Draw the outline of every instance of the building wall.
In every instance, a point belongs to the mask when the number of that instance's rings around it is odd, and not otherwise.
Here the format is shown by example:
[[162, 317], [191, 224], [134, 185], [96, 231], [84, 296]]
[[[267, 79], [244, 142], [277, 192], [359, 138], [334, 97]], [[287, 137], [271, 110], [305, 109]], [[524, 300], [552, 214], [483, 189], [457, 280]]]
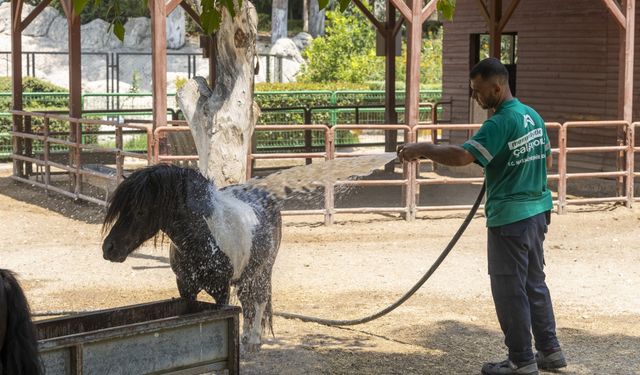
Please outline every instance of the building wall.
[[[555, 122], [618, 119], [618, 80], [619, 28], [601, 0], [572, 0], [559, 2], [554, 0], [521, 1], [503, 32], [518, 32], [517, 98], [536, 109], [546, 121]], [[452, 123], [466, 123], [470, 122], [468, 72], [470, 68], [470, 35], [474, 33], [487, 33], [486, 24], [476, 0], [457, 0], [454, 22], [445, 22], [443, 57], [443, 97], [452, 99]], [[610, 144], [615, 143], [615, 131], [575, 130], [570, 133], [571, 146]], [[570, 161], [570, 166], [587, 168], [591, 170], [610, 169], [612, 155], [575, 155]], [[636, 83], [640, 77], [638, 62], [640, 55], [636, 51]], [[635, 100], [634, 118], [640, 117], [639, 102]], [[450, 136], [455, 141], [462, 141], [460, 134]], [[636, 44], [640, 46], [640, 35], [637, 30]], [[508, 6], [509, 2], [505, 2], [504, 9]]]

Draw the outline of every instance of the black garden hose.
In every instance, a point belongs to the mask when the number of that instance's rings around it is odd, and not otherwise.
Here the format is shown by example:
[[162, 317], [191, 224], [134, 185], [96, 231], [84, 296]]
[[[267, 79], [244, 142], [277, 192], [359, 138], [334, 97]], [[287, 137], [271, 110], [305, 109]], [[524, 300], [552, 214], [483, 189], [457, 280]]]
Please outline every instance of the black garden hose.
[[324, 325], [331, 326], [349, 326], [363, 324], [384, 316], [401, 305], [411, 297], [432, 275], [441, 264], [453, 248], [466, 229], [473, 218], [481, 202], [485, 192], [485, 186], [484, 183], [473, 206], [465, 219], [446, 247], [430, 268], [416, 284], [411, 289], [395, 302], [387, 307], [371, 315], [359, 319], [345, 320], [338, 320], [326, 319], [285, 312], [274, 312], [273, 315], [289, 319], [298, 319], [305, 322], [313, 322]]

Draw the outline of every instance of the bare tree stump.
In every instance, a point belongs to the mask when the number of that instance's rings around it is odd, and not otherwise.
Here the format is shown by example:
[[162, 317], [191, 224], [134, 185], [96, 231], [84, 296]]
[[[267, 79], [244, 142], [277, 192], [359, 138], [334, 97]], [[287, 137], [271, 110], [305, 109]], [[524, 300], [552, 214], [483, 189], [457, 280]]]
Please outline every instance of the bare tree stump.
[[218, 187], [244, 182], [246, 178], [247, 157], [259, 111], [253, 100], [257, 26], [257, 14], [253, 5], [248, 1], [243, 1], [242, 6], [233, 19], [228, 12], [223, 12], [223, 18], [219, 29], [215, 36], [216, 52], [209, 57], [215, 59], [216, 69], [215, 85], [212, 90], [203, 77], [193, 77], [177, 94], [177, 101], [189, 124], [194, 140], [199, 158], [198, 167], [203, 174], [214, 181]]

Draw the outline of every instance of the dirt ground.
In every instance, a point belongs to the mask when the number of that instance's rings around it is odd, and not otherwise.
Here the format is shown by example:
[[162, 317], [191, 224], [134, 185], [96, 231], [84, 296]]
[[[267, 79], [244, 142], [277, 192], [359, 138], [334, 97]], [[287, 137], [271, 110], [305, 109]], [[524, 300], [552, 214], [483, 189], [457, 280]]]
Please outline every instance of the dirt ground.
[[[346, 328], [329, 327], [275, 317], [274, 324], [275, 337], [268, 336], [261, 352], [241, 356], [242, 374], [478, 374], [484, 360], [501, 360], [506, 353], [492, 303], [486, 266], [484, 217], [478, 216], [443, 265], [417, 294], [390, 315], [363, 325]], [[359, 318], [379, 310], [405, 293], [431, 265], [464, 218], [465, 212], [425, 213], [412, 223], [393, 215], [338, 215], [335, 226], [325, 227], [320, 216], [284, 217], [283, 243], [274, 270], [274, 310], [337, 319]], [[35, 312], [99, 309], [177, 297], [173, 274], [169, 268], [167, 245], [155, 248], [149, 243], [121, 265], [102, 260], [100, 229], [104, 211], [97, 207], [9, 181], [10, 165], [0, 165], [0, 267], [16, 270]], [[570, 364], [564, 374], [640, 374], [640, 225], [640, 210], [611, 205], [572, 207], [567, 215], [554, 215], [546, 244], [547, 275], [557, 315], [558, 333]]]

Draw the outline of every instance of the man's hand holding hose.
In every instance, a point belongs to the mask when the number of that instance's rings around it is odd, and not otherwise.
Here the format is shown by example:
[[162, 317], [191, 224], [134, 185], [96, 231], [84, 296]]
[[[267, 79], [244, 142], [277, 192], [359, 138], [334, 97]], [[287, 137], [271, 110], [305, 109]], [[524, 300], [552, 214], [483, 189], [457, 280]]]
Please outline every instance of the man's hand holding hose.
[[460, 146], [454, 145], [437, 145], [427, 142], [419, 142], [417, 143], [408, 143], [398, 146], [396, 152], [400, 161], [415, 161], [421, 159], [431, 159], [436, 162], [447, 165], [458, 166], [466, 165], [473, 162], [475, 158], [473, 155]]

